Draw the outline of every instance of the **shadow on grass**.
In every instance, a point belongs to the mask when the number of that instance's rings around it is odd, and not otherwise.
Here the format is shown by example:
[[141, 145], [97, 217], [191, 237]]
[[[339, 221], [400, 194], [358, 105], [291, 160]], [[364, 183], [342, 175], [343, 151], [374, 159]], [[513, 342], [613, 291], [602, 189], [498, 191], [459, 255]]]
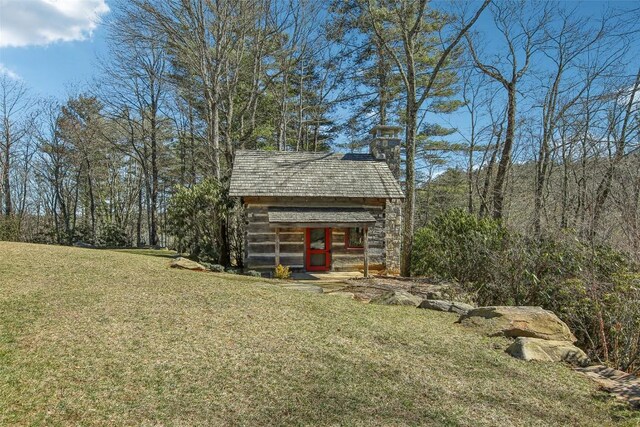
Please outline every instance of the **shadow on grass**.
[[169, 250], [165, 250], [159, 249], [160, 250], [152, 249], [140, 249], [132, 248], [130, 249], [105, 249], [111, 251], [125, 253], [156, 257], [167, 258], [174, 258], [177, 254], [177, 252]]

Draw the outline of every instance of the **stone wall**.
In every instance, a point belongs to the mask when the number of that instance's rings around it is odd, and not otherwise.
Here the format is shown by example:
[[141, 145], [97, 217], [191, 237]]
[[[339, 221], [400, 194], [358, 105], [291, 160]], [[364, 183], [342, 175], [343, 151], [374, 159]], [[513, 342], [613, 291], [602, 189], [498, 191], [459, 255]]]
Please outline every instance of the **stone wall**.
[[370, 153], [375, 159], [383, 160], [388, 164], [389, 168], [396, 179], [400, 182], [401, 166], [401, 161], [400, 140], [396, 138], [376, 138], [370, 142]]
[[385, 211], [385, 266], [387, 273], [392, 275], [399, 274], [400, 270], [400, 258], [402, 238], [402, 200], [398, 199], [389, 199], [386, 204]]

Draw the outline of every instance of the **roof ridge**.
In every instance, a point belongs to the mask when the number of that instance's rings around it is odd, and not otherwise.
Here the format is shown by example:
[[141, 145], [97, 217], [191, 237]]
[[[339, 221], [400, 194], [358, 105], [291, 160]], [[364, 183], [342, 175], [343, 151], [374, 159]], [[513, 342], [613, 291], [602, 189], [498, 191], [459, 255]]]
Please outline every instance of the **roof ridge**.
[[303, 154], [301, 155], [310, 154], [321, 155], [325, 154], [332, 155], [350, 155], [369, 156], [374, 157], [369, 153], [350, 152], [330, 151], [314, 151], [316, 152], [308, 151], [279, 151], [275, 150], [253, 149], [236, 149], [235, 153], [255, 153], [274, 154], [278, 155], [297, 154]]

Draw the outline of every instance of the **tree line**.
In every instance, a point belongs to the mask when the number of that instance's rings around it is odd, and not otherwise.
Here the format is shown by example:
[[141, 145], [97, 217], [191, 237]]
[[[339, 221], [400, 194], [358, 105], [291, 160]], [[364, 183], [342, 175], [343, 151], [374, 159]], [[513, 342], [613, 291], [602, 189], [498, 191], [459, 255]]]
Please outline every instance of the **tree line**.
[[[359, 150], [366, 146], [366, 131], [375, 124], [403, 125], [403, 183], [407, 197], [404, 206], [402, 272], [409, 275], [415, 229], [448, 204], [462, 204], [470, 213], [494, 218], [537, 235], [572, 228], [587, 240], [608, 242], [637, 253], [640, 240], [640, 174], [638, 166], [640, 71], [635, 67], [637, 26], [632, 13], [609, 8], [596, 17], [588, 17], [561, 3], [494, 1], [431, 3], [426, 1], [346, 0], [315, 2], [304, 0], [171, 0], [165, 1], [133, 0], [117, 2], [107, 23], [109, 51], [100, 58], [95, 78], [63, 100], [38, 99], [23, 82], [3, 75], [0, 80], [0, 175], [1, 239], [65, 244], [84, 243], [111, 246], [175, 246], [176, 237], [170, 212], [190, 213], [189, 209], [168, 208], [175, 193], [205, 183], [217, 195], [206, 238], [221, 265], [241, 263], [241, 211], [226, 196], [235, 149], [257, 149], [302, 151]], [[458, 172], [458, 180], [452, 191], [462, 190], [459, 199], [438, 191], [444, 181]]]

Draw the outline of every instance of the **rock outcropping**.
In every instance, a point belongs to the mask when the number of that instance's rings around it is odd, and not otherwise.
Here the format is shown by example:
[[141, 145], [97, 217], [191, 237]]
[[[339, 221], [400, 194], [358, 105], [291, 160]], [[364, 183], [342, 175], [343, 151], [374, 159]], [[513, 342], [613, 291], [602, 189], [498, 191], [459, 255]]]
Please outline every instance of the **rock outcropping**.
[[194, 271], [207, 271], [206, 267], [196, 262], [183, 257], [179, 257], [173, 260], [172, 259], [170, 266], [173, 268], [177, 268], [186, 269]]
[[576, 339], [567, 325], [563, 322], [552, 312], [539, 307], [519, 306], [491, 306], [477, 308], [460, 317], [459, 321], [462, 325], [475, 328], [491, 336], [524, 337], [537, 338], [547, 340], [565, 341], [573, 343]]
[[581, 349], [566, 341], [547, 340], [535, 338], [518, 337], [515, 342], [506, 349], [507, 353], [516, 358], [529, 361], [567, 362], [573, 365], [583, 367], [588, 365], [590, 361], [586, 354]]
[[460, 302], [443, 300], [431, 299], [425, 299], [419, 306], [419, 308], [429, 309], [439, 311], [456, 313], [461, 315], [465, 315], [470, 311], [474, 309], [474, 307], [468, 304]]
[[613, 395], [620, 400], [629, 404], [633, 409], [640, 410], [640, 378], [622, 371], [617, 370], [601, 365], [596, 365], [583, 368], [576, 368], [577, 371], [581, 372], [601, 386], [605, 390]]
[[377, 297], [373, 298], [370, 302], [374, 304], [389, 305], [395, 305], [412, 306], [417, 307], [422, 302], [422, 298], [421, 298], [403, 290], [395, 290], [393, 291], [388, 291], [384, 293]]

